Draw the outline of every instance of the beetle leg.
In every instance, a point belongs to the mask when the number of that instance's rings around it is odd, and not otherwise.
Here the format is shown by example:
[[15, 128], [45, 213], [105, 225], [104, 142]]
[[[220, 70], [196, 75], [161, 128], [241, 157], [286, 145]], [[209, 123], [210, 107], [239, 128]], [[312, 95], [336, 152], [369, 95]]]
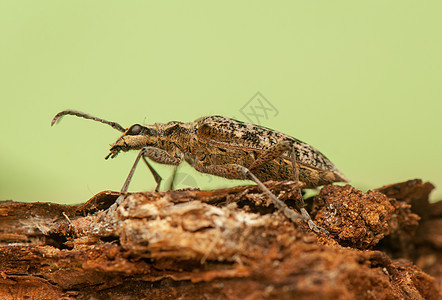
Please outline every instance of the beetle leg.
[[[294, 145], [288, 141], [283, 141], [272, 146], [263, 154], [255, 160], [252, 164], [249, 169], [252, 172], [260, 168], [270, 161], [277, 158], [282, 157], [283, 153], [288, 151], [291, 159], [294, 170], [294, 180], [299, 182], [299, 171], [295, 153]], [[312, 220], [310, 216], [304, 207], [305, 203], [300, 190], [299, 189], [299, 194], [298, 205], [301, 213], [307, 221], [309, 228], [316, 232], [329, 233], [325, 229], [321, 227], [316, 225]]]
[[265, 153], [258, 157], [252, 164], [249, 168], [250, 171], [252, 171], [260, 168], [270, 161], [277, 158], [281, 157], [283, 153], [289, 151], [291, 152], [292, 148], [292, 144], [290, 142], [286, 141], [282, 141], [272, 146], [265, 151]]
[[142, 158], [146, 165], [149, 169], [153, 176], [157, 184], [155, 190], [155, 192], [158, 192], [159, 190], [162, 179], [162, 178], [158, 173], [151, 165], [143, 155]]
[[[300, 188], [299, 191], [299, 208], [301, 213], [305, 218], [310, 229], [318, 233], [321, 233], [328, 234], [327, 230], [315, 224], [311, 218], [309, 214], [304, 207], [305, 203]], [[291, 148], [290, 154], [290, 158], [292, 161], [293, 166], [294, 170], [294, 179], [295, 181], [299, 181], [299, 170], [298, 165], [296, 161], [296, 157], [293, 143], [290, 148]]]
[[144, 147], [139, 153], [134, 163], [124, 184], [121, 190], [121, 193], [126, 193], [131, 180], [132, 180], [133, 175], [136, 168], [140, 159], [142, 157], [146, 164], [153, 175], [157, 184], [155, 191], [158, 191], [162, 180], [161, 176], [160, 176], [148, 162], [145, 158], [146, 157], [154, 161], [162, 164], [173, 165], [178, 166], [182, 161], [182, 156], [174, 157], [164, 150], [153, 147]]
[[294, 222], [307, 218], [306, 216], [297, 213], [287, 206], [284, 202], [279, 199], [247, 168], [237, 164], [215, 165], [210, 165], [206, 166], [202, 165], [200, 161], [189, 161], [196, 170], [205, 173], [216, 175], [227, 178], [246, 179], [254, 181], [265, 194], [270, 198], [272, 202], [278, 209], [282, 210], [285, 216]]
[[174, 167], [171, 177], [171, 180], [168, 188], [167, 191], [174, 190], [174, 181], [176, 176], [177, 168], [178, 167]]

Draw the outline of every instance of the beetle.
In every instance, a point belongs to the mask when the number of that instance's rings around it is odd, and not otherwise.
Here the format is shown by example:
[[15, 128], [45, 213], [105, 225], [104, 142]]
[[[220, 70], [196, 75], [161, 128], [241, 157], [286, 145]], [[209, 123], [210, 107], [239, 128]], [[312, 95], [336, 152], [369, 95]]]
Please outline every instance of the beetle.
[[55, 115], [51, 123], [51, 127], [65, 115], [72, 115], [104, 123], [123, 133], [110, 147], [110, 152], [104, 159], [115, 158], [121, 151], [140, 150], [136, 159], [122, 188], [121, 193], [126, 193], [136, 167], [140, 159], [144, 161], [154, 177], [157, 184], [155, 190], [159, 190], [162, 179], [146, 158], [158, 163], [177, 166], [185, 161], [198, 171], [231, 179], [248, 179], [254, 181], [272, 201], [274, 205], [293, 221], [302, 219], [306, 220], [310, 228], [316, 232], [328, 232], [313, 222], [304, 207], [301, 192], [300, 196], [300, 214], [296, 213], [267, 189], [263, 182], [270, 180], [280, 181], [287, 180], [300, 181], [304, 183], [304, 188], [312, 188], [336, 182], [347, 182], [345, 176], [320, 152], [311, 146], [293, 137], [265, 127], [239, 121], [224, 116], [207, 116], [188, 123], [175, 121], [150, 125], [135, 124], [126, 129], [116, 122], [112, 122], [75, 110], [64, 110]]

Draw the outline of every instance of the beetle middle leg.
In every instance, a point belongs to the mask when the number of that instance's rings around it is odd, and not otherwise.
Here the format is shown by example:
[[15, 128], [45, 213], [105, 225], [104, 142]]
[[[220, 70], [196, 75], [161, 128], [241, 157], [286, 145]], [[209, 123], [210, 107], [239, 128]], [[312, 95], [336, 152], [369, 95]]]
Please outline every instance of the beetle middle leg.
[[178, 166], [182, 161], [182, 155], [177, 157], [172, 156], [167, 152], [161, 149], [153, 147], [144, 147], [139, 153], [133, 165], [123, 186], [120, 193], [126, 193], [140, 159], [142, 158], [151, 172], [154, 177], [157, 184], [155, 191], [159, 191], [159, 189], [162, 179], [161, 177], [145, 158], [147, 157], [156, 162], [163, 164]]

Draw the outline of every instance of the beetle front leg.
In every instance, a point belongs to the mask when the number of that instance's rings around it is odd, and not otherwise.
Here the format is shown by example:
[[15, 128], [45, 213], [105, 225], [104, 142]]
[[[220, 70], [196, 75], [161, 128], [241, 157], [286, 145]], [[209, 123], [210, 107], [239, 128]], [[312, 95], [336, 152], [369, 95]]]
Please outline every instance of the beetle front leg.
[[170, 183], [167, 189], [167, 191], [173, 190], [175, 189], [174, 184], [174, 183], [176, 176], [177, 171], [177, 167], [174, 167], [171, 177]]
[[159, 190], [162, 179], [162, 178], [158, 173], [151, 165], [146, 159], [145, 156], [142, 156], [142, 158], [146, 165], [149, 169], [153, 176], [157, 184], [155, 190], [155, 192], [158, 192]]
[[129, 185], [131, 181], [135, 170], [141, 157], [144, 161], [154, 177], [157, 184], [155, 191], [158, 191], [161, 183], [162, 179], [161, 177], [149, 163], [146, 159], [146, 157], [154, 161], [162, 164], [173, 165], [178, 166], [182, 161], [182, 156], [175, 157], [171, 155], [167, 152], [161, 149], [153, 147], [144, 147], [139, 153], [134, 163], [124, 184], [121, 190], [121, 193], [126, 193]]

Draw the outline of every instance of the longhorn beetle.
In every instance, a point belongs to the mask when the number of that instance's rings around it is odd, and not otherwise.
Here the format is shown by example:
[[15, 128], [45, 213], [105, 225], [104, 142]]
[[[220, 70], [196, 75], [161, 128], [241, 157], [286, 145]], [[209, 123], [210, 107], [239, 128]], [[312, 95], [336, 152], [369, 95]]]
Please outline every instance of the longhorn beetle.
[[174, 121], [166, 123], [156, 123], [152, 125], [145, 125], [135, 124], [126, 129], [116, 122], [112, 122], [81, 112], [73, 110], [66, 110], [56, 114], [51, 123], [51, 127], [65, 115], [72, 115], [104, 123], [123, 133], [116, 142], [110, 145], [110, 152], [104, 159], [116, 157], [120, 151], [140, 150], [138, 155], [120, 192], [126, 193], [139, 160], [143, 159], [153, 176], [157, 184], [155, 190], [158, 192], [162, 178], [149, 163], [146, 158], [158, 163], [177, 166], [184, 160], [198, 171], [231, 179], [248, 179], [254, 181], [271, 200], [278, 209], [282, 210], [286, 217], [294, 221], [302, 219], [306, 220], [310, 228], [316, 232], [328, 232], [314, 223], [305, 209], [301, 193], [300, 206], [300, 214], [296, 213], [267, 189], [263, 182], [270, 180], [280, 181], [285, 180], [301, 181], [305, 184], [304, 188], [311, 188], [335, 182], [347, 182], [347, 180], [327, 158], [313, 147], [299, 140], [282, 133], [260, 126], [251, 124], [220, 116], [207, 116], [188, 123]]

